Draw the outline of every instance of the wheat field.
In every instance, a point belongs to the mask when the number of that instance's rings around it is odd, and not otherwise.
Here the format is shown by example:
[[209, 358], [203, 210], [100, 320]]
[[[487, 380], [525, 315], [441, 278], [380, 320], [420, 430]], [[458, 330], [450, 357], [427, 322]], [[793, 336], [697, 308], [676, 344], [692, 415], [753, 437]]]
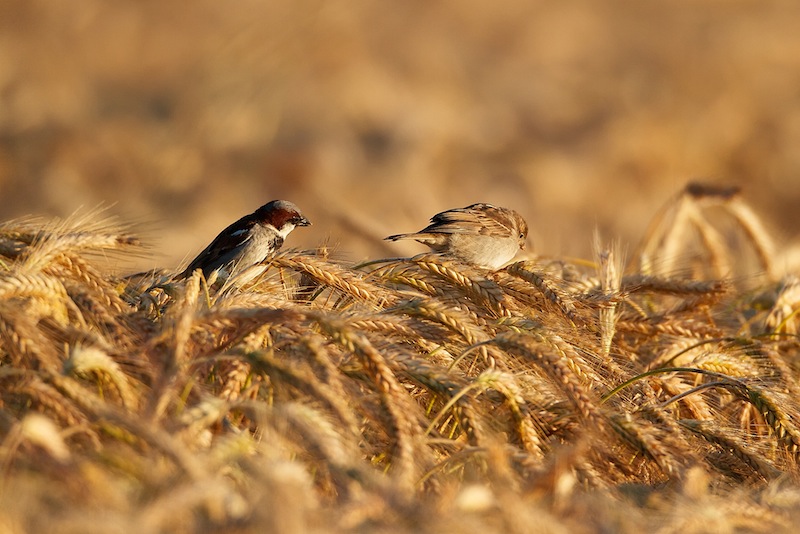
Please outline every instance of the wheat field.
[[[124, 533], [489, 533], [792, 532], [800, 519], [798, 313], [800, 305], [800, 157], [800, 7], [795, 1], [541, 0], [385, 2], [296, 0], [193, 1], [5, 0], [0, 3], [0, 222], [0, 329], [0, 533]], [[516, 209], [528, 220], [534, 247], [497, 273], [472, 269], [381, 238], [420, 228], [434, 212], [483, 201]], [[188, 258], [229, 222], [277, 197], [295, 202], [314, 224], [293, 234], [262, 276], [248, 282], [173, 278]]]
[[[782, 259], [757, 215], [736, 190], [693, 183], [668, 202], [651, 223], [641, 246], [625, 260], [617, 244], [596, 240], [594, 258], [525, 258], [494, 272], [473, 269], [430, 254], [349, 264], [332, 259], [327, 249], [282, 251], [266, 261], [268, 271], [243, 285], [195, 276], [174, 283], [170, 269], [121, 276], [108, 267], [118, 258], [149, 253], [134, 229], [95, 209], [57, 220], [17, 219], [0, 224], [0, 457], [3, 469], [0, 522], [3, 532], [283, 532], [789, 532], [800, 516], [800, 458], [799, 279], [781, 268]], [[733, 278], [719, 275], [750, 261], [758, 275]]]

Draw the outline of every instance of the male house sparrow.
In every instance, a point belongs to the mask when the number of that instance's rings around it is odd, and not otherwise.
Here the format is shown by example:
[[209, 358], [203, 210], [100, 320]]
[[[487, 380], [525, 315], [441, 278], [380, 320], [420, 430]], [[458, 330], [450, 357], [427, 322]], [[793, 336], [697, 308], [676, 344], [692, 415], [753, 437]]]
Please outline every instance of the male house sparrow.
[[431, 224], [419, 232], [388, 236], [385, 240], [396, 241], [402, 239], [413, 239], [430, 247], [433, 251], [450, 256], [469, 264], [495, 270], [513, 258], [520, 249], [524, 249], [528, 231], [527, 223], [516, 211], [483, 203], [476, 203], [463, 208], [452, 209], [434, 215], [431, 219]]
[[197, 269], [201, 269], [206, 279], [215, 271], [224, 270], [227, 275], [232, 275], [261, 262], [281, 247], [288, 234], [297, 226], [308, 226], [312, 223], [300, 213], [298, 206], [283, 200], [274, 200], [258, 208], [255, 212], [241, 218], [226, 228], [193, 260], [183, 272], [178, 275], [178, 280], [188, 277]]

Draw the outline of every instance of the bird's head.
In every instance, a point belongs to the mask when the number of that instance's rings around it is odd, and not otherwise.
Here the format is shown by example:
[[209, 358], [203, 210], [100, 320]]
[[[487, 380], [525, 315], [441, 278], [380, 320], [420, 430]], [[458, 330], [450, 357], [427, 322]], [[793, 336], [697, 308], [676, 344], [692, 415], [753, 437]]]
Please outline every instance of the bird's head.
[[255, 214], [259, 221], [272, 225], [284, 239], [296, 226], [310, 226], [311, 222], [306, 217], [302, 215], [298, 207], [294, 204], [288, 201], [280, 200], [274, 200], [264, 205], [257, 210]]

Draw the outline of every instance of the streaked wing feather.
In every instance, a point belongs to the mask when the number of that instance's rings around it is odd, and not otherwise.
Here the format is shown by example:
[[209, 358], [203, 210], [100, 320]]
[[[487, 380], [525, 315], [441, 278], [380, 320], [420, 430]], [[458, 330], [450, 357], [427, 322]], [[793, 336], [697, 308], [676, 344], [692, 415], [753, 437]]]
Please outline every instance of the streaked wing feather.
[[202, 251], [194, 258], [185, 271], [189, 274], [201, 266], [206, 274], [224, 265], [233, 259], [241, 248], [251, 239], [250, 229], [257, 222], [253, 219], [243, 218], [229, 226], [224, 230]]
[[452, 209], [439, 213], [431, 218], [431, 224], [418, 233], [444, 233], [451, 234], [455, 233], [480, 235], [501, 233], [511, 230], [513, 224], [508, 215], [494, 206], [486, 204], [475, 204], [462, 208]]

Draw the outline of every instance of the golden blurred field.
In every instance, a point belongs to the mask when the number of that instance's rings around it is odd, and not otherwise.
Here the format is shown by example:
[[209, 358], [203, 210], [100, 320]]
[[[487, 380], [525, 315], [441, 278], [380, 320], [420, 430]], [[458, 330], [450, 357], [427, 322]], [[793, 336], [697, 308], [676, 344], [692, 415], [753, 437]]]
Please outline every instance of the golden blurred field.
[[[0, 470], [0, 532], [417, 533], [792, 532], [800, 517], [800, 212], [800, 4], [787, 1], [534, 1], [477, 2], [167, 1], [7, 1], [0, 3]], [[479, 201], [516, 208], [529, 222], [535, 252], [494, 273], [472, 268], [422, 253], [423, 246], [382, 242], [388, 234], [420, 229], [435, 212]], [[177, 282], [171, 275], [228, 223], [275, 197], [294, 201], [315, 224], [291, 233], [286, 249], [266, 262], [268, 273], [241, 288], [193, 276]], [[692, 180], [743, 187], [738, 197], [724, 187], [684, 186]], [[122, 277], [137, 268], [157, 270]]]
[[746, 197], [781, 239], [794, 238], [800, 225], [796, 207], [800, 199], [800, 6], [793, 2], [542, 1], [470, 2], [396, 2], [246, 1], [237, 3], [156, 1], [127, 2], [6, 0], [0, 8], [0, 220], [25, 214], [67, 215], [80, 206], [115, 203], [113, 212], [148, 223], [160, 263], [170, 268], [197, 251], [227, 223], [271, 199], [284, 197], [299, 204], [316, 225], [291, 237], [290, 245], [308, 247], [327, 241], [350, 259], [422, 251], [412, 244], [390, 248], [379, 240], [390, 233], [419, 229], [436, 212], [480, 200], [515, 207], [529, 219], [537, 252], [549, 255], [588, 255], [595, 225], [607, 236], [635, 244], [651, 214], [688, 181], [699, 178], [743, 185]]

